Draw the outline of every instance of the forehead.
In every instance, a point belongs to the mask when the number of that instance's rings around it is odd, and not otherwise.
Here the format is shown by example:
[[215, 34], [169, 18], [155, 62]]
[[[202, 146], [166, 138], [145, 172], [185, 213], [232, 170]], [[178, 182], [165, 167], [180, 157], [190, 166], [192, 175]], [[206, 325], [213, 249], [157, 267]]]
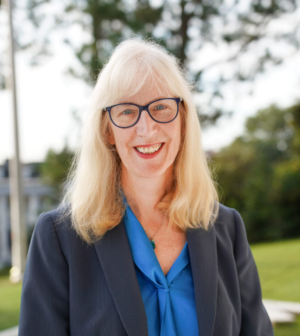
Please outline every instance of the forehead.
[[139, 91], [135, 92], [131, 92], [129, 91], [118, 99], [118, 103], [134, 103], [140, 105], [146, 105], [152, 101], [162, 98], [169, 98], [173, 97], [169, 89], [165, 86], [154, 83], [148, 82], [150, 83], [145, 83], [145, 84]]

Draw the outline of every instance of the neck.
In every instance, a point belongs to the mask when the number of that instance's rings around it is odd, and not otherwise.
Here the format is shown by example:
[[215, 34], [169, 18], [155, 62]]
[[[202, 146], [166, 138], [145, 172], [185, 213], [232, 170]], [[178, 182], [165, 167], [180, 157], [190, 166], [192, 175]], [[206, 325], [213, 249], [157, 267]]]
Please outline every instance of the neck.
[[151, 222], [159, 213], [157, 206], [164, 196], [169, 193], [172, 187], [173, 173], [173, 166], [170, 166], [165, 174], [153, 177], [142, 177], [134, 175], [122, 166], [122, 187], [126, 198], [131, 208], [140, 222], [146, 224]]

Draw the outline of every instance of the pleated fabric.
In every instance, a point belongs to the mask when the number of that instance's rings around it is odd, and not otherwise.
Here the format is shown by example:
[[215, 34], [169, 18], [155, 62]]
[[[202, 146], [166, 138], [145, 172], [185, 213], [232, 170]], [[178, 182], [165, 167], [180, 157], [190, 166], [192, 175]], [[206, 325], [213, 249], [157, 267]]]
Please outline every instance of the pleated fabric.
[[193, 281], [187, 242], [166, 276], [164, 274], [159, 263], [150, 241], [147, 236], [142, 226], [124, 198], [126, 206], [126, 211], [124, 217], [124, 222], [135, 266], [136, 273], [147, 317], [148, 331], [149, 336], [181, 336], [185, 335], [194, 336], [199, 336], [196, 309], [195, 297]]

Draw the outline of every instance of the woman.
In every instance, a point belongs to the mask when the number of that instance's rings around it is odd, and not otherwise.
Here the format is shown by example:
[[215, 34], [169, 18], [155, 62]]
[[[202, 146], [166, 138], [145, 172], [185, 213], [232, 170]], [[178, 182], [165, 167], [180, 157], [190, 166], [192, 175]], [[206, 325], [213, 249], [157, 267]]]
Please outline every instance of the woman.
[[151, 42], [128, 40], [119, 45], [100, 74], [91, 99], [90, 112], [85, 124], [81, 147], [75, 158], [68, 181], [69, 188], [64, 201], [67, 205], [57, 210], [42, 214], [39, 218], [31, 241], [23, 286], [19, 332], [19, 336], [52, 335], [92, 336], [96, 335], [165, 336], [185, 335], [190, 336], [269, 336], [273, 335], [272, 325], [262, 303], [260, 283], [256, 267], [247, 240], [244, 224], [238, 212], [219, 204], [216, 192], [201, 144], [201, 133], [196, 111], [192, 101], [191, 91], [182, 74], [176, 59]]

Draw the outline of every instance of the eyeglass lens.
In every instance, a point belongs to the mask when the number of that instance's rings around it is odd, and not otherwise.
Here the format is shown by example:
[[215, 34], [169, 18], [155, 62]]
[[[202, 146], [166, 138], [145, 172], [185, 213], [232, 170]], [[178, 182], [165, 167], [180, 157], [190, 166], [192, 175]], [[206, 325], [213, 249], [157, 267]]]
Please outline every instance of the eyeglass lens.
[[[149, 105], [149, 111], [151, 115], [156, 121], [161, 122], [167, 122], [171, 121], [175, 117], [177, 113], [178, 105], [176, 101], [171, 99], [165, 99], [154, 102]], [[117, 126], [123, 127], [127, 127], [133, 125], [137, 121], [139, 114], [139, 109], [137, 106], [129, 104], [120, 104], [122, 105], [114, 106], [111, 110], [111, 115], [112, 119]]]

